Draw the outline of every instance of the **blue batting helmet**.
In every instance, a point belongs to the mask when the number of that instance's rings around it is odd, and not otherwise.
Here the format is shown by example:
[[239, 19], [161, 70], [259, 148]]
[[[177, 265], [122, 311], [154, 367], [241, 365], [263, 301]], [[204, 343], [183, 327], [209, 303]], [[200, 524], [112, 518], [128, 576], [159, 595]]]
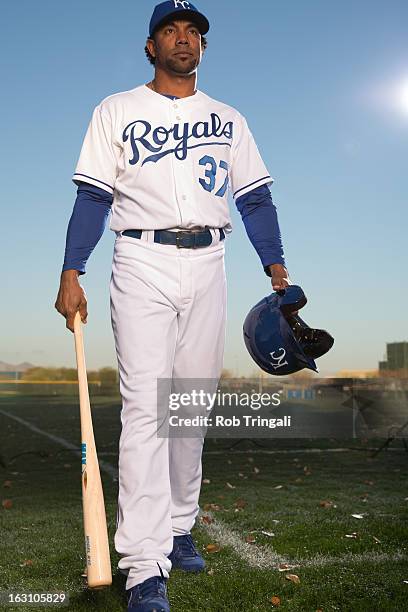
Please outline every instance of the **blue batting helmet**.
[[306, 368], [319, 372], [314, 360], [328, 352], [333, 345], [334, 339], [329, 333], [323, 330], [310, 328], [296, 313], [307, 303], [307, 299], [301, 287], [296, 285], [291, 285], [284, 289], [265, 297], [252, 308], [246, 317], [243, 328], [244, 340], [249, 353], [261, 369], [273, 375], [287, 375]]

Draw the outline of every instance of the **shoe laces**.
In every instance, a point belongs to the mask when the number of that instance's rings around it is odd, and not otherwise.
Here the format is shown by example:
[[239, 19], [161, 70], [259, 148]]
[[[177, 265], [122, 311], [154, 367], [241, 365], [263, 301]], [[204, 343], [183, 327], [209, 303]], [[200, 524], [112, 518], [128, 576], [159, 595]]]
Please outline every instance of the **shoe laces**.
[[191, 535], [192, 534], [187, 534], [182, 536], [177, 536], [177, 543], [180, 550], [183, 555], [187, 555], [191, 554], [194, 556], [198, 555]]
[[135, 595], [139, 600], [144, 599], [148, 599], [153, 598], [158, 596], [162, 597], [166, 597], [166, 579], [158, 576], [154, 576], [147, 579], [142, 583], [138, 585], [135, 593], [131, 593], [129, 597], [129, 603]]

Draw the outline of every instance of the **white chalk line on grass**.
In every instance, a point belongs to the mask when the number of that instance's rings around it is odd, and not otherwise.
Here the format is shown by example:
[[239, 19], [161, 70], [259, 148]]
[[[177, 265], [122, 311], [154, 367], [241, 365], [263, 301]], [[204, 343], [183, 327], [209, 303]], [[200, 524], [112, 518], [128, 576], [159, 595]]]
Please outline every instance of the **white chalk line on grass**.
[[299, 560], [296, 564], [300, 567], [320, 567], [330, 565], [348, 565], [356, 563], [374, 563], [395, 562], [408, 560], [408, 555], [400, 551], [396, 551], [393, 553], [384, 553], [373, 551], [372, 552], [358, 553], [348, 553], [337, 556], [325, 556], [320, 554], [308, 559]]
[[[199, 528], [206, 531], [210, 537], [223, 547], [231, 547], [236, 554], [251, 567], [262, 569], [278, 569], [280, 565], [285, 564], [290, 568], [299, 567], [322, 567], [326, 565], [375, 562], [381, 563], [388, 562], [395, 562], [408, 559], [408, 555], [398, 551], [391, 553], [371, 552], [354, 554], [350, 553], [337, 556], [325, 556], [320, 554], [308, 559], [290, 559], [268, 547], [260, 547], [255, 544], [250, 544], [242, 540], [242, 538], [227, 527], [222, 521], [215, 519], [211, 512], [205, 512], [201, 510], [199, 516], [209, 516], [213, 522], [205, 523], [199, 520], [198, 524]], [[17, 422], [32, 431], [53, 441], [57, 444], [71, 451], [80, 458], [81, 454], [80, 449], [69, 441], [43, 430], [23, 419], [0, 409], [0, 414]], [[106, 462], [99, 461], [100, 469], [108, 474], [114, 482], [118, 480], [118, 469]], [[336, 450], [340, 452], [348, 449], [324, 449], [332, 452]], [[320, 452], [320, 449], [304, 449], [310, 452], [312, 450]], [[268, 451], [272, 453], [280, 451]]]
[[206, 516], [211, 519], [211, 523], [205, 523], [200, 520], [199, 527], [205, 530], [212, 539], [222, 546], [228, 546], [232, 547], [235, 553], [251, 567], [262, 569], [277, 569], [280, 564], [290, 564], [289, 560], [272, 549], [268, 548], [261, 548], [255, 545], [243, 541], [241, 537], [232, 531], [224, 524], [219, 520], [214, 518], [214, 515], [210, 512], [206, 512], [201, 510], [199, 514], [199, 518]]
[[355, 563], [373, 563], [396, 562], [408, 559], [408, 555], [400, 551], [392, 553], [370, 552], [354, 554], [350, 552], [339, 556], [327, 556], [319, 554], [307, 559], [299, 559], [286, 557], [269, 547], [261, 547], [243, 541], [240, 536], [233, 532], [210, 512], [200, 510], [199, 517], [206, 516], [212, 519], [210, 523], [199, 521], [199, 527], [205, 530], [212, 539], [222, 546], [231, 546], [235, 553], [251, 567], [261, 569], [278, 569], [283, 565], [288, 566], [288, 569], [307, 567], [322, 567], [332, 565], [349, 565]]
[[[34, 432], [49, 439], [63, 447], [71, 451], [77, 456], [81, 457], [81, 451], [79, 447], [64, 439], [41, 429], [27, 421], [15, 415], [9, 413], [3, 410], [0, 410], [0, 414], [14, 420]], [[118, 477], [118, 469], [103, 460], [99, 460], [100, 469], [110, 475], [115, 482]]]

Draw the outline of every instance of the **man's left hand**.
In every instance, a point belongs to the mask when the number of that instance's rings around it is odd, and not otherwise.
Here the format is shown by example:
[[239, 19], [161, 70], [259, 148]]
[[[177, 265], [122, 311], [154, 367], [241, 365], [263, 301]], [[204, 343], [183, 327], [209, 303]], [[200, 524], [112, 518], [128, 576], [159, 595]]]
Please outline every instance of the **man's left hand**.
[[273, 264], [268, 267], [271, 273], [271, 281], [273, 290], [278, 291], [283, 289], [287, 287], [291, 284], [288, 272], [286, 268], [281, 264]]

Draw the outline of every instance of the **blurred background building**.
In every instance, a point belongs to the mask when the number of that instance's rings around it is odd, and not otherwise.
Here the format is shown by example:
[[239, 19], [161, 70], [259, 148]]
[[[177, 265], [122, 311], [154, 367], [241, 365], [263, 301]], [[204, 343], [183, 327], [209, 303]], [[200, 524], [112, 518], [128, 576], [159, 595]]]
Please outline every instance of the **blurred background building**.
[[394, 342], [392, 343], [387, 343], [386, 348], [386, 359], [379, 362], [379, 369], [380, 375], [395, 374], [402, 375], [408, 375], [408, 342]]

